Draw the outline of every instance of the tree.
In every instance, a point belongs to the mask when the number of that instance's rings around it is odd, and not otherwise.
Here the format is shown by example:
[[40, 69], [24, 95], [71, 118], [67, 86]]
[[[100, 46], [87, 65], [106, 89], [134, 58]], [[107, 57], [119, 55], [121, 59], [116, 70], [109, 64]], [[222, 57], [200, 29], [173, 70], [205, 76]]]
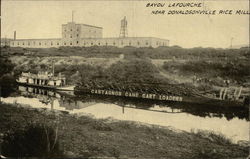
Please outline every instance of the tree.
[[62, 156], [62, 152], [59, 148], [59, 143], [57, 137], [57, 132], [52, 127], [42, 124], [32, 124], [27, 126], [24, 130], [22, 129], [17, 130], [13, 132], [10, 132], [5, 135], [3, 139], [2, 148], [2, 152], [4, 156], [13, 157], [58, 157]]

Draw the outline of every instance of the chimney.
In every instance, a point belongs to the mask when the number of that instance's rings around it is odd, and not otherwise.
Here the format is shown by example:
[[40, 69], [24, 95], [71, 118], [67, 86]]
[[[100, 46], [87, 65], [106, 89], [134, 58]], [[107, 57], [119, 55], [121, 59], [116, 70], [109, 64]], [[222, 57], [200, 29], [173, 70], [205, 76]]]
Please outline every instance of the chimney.
[[16, 31], [14, 31], [14, 40], [16, 40]]

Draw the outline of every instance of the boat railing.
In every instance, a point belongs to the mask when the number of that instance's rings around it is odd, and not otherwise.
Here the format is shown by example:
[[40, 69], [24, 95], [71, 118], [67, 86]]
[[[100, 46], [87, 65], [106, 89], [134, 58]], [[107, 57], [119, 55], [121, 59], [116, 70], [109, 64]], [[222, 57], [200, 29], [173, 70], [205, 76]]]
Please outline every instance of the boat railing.
[[30, 73], [26, 73], [22, 72], [21, 76], [23, 77], [34, 78], [39, 79], [43, 79], [58, 80], [65, 80], [65, 76], [64, 76], [60, 74], [58, 75], [60, 76], [53, 76], [52, 74], [42, 73], [35, 74], [28, 72]]

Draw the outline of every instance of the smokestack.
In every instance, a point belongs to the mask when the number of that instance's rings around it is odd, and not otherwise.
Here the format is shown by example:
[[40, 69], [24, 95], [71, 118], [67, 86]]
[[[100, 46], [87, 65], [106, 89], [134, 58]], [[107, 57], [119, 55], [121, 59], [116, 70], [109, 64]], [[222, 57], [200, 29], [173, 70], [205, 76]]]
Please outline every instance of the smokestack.
[[14, 31], [14, 40], [16, 40], [16, 31]]

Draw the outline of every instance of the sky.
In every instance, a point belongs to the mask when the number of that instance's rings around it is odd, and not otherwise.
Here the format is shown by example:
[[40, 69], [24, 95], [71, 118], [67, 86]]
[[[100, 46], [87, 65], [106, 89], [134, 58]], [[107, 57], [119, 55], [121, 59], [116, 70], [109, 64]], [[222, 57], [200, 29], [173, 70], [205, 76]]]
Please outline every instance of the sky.
[[[1, 6], [1, 37], [13, 38], [13, 32], [16, 31], [17, 35], [17, 39], [56, 38], [61, 38], [61, 25], [71, 21], [72, 9], [74, 12], [74, 22], [99, 26], [103, 28], [103, 37], [118, 37], [120, 32], [120, 21], [125, 15], [128, 21], [128, 36], [133, 37], [156, 37], [170, 40], [170, 45], [178, 45], [185, 48], [198, 47], [205, 47], [226, 48], [230, 46], [232, 37], [233, 45], [240, 45], [249, 44], [249, 15], [162, 15], [155, 15], [151, 14], [152, 10], [179, 10], [183, 8], [150, 8], [145, 5], [150, 1], [120, 1], [116, 0], [111, 1], [107, 0], [97, 1], [62, 1], [58, 0], [54, 1], [23, 1], [3, 0]], [[249, 10], [249, 4], [248, 0], [229, 1], [225, 0], [204, 0], [204, 6], [200, 9], [204, 8], [212, 10], [217, 9]], [[153, 1], [164, 3], [167, 5], [174, 3], [181, 3], [186, 1], [177, 1]], [[202, 0], [190, 1], [185, 2], [202, 2]], [[184, 8], [186, 9], [193, 9], [191, 8]]]

